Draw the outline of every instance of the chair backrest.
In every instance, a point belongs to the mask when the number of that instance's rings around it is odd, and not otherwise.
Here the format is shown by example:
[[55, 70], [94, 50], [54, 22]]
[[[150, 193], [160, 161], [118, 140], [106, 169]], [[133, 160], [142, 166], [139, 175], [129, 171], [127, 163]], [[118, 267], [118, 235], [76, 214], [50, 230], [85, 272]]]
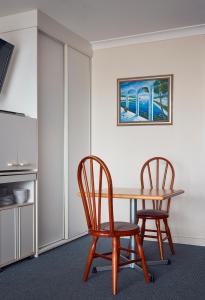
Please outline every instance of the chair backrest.
[[101, 231], [102, 204], [101, 193], [102, 195], [102, 187], [107, 188], [108, 192], [108, 198], [102, 200], [108, 210], [108, 214], [109, 230], [108, 230], [111, 235], [113, 234], [114, 230], [113, 202], [113, 194], [112, 179], [109, 171], [105, 163], [99, 158], [95, 156], [87, 156], [82, 159], [79, 164], [77, 173], [78, 183], [87, 221], [88, 228], [90, 233], [98, 231]]
[[[146, 161], [142, 167], [140, 175], [141, 183], [141, 188], [160, 189], [173, 189], [175, 174], [174, 168], [170, 161], [168, 159], [161, 157], [154, 157]], [[163, 210], [162, 205], [163, 203], [167, 206], [163, 209], [169, 212], [170, 206], [170, 200], [172, 199], [168, 199], [168, 201], [164, 201], [155, 200], [152, 201], [153, 209], [158, 210]], [[143, 199], [142, 204], [143, 209], [145, 209], [145, 202]]]

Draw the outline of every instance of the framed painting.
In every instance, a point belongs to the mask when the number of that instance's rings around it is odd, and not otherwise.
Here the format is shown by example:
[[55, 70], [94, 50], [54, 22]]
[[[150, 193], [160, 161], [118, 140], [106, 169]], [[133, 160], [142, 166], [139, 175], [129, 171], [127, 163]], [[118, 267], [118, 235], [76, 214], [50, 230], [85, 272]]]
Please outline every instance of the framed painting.
[[129, 78], [117, 79], [117, 125], [121, 126], [126, 125], [159, 125], [172, 124], [172, 115], [173, 79], [173, 75], [161, 75], [159, 76], [153, 76], [143, 77]]

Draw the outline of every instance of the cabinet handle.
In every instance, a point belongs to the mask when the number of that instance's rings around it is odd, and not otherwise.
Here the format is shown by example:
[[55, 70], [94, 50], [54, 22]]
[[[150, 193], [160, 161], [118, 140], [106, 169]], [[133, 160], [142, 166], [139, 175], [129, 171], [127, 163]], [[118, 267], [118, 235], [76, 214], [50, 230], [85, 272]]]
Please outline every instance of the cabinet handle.
[[24, 162], [19, 162], [21, 163], [14, 162], [11, 162], [7, 163], [7, 166], [10, 167], [21, 167], [30, 166], [31, 164], [32, 163]]
[[10, 162], [6, 164], [8, 165], [6, 166], [11, 167], [18, 166], [19, 164], [15, 162]]
[[29, 166], [30, 164], [31, 163], [24, 162], [20, 162], [18, 165], [22, 167], [25, 166]]

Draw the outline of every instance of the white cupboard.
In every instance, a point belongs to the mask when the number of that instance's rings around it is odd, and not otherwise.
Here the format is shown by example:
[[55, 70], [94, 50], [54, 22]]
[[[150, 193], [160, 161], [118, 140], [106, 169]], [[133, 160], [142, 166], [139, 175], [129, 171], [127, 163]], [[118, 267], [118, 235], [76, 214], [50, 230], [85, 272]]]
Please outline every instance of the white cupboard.
[[18, 221], [19, 231], [18, 229], [19, 237], [19, 257], [22, 258], [32, 255], [35, 251], [35, 241], [34, 236], [35, 232], [35, 228], [34, 223], [35, 225], [34, 218], [34, 204], [33, 204], [28, 205], [19, 207], [18, 212]]
[[[0, 110], [7, 110], [24, 113], [25, 117], [0, 113], [0, 140], [4, 142], [0, 148], [0, 178], [3, 171], [12, 174], [15, 170], [21, 173], [22, 178], [27, 170], [35, 170], [37, 174], [37, 203], [35, 207], [18, 208], [17, 215], [20, 235], [15, 240], [18, 253], [11, 253], [11, 260], [29, 254], [35, 248], [36, 255], [41, 252], [67, 242], [86, 233], [85, 217], [80, 197], [75, 196], [78, 192], [77, 179], [77, 165], [82, 156], [90, 154], [90, 63], [92, 55], [92, 49], [90, 43], [38, 10], [34, 10], [27, 13], [7, 17], [0, 18], [1, 31], [0, 36], [15, 45], [13, 60], [10, 65], [10, 70], [3, 92], [0, 96]], [[24, 236], [34, 235], [36, 239], [35, 245], [30, 241], [25, 244]], [[25, 225], [29, 219], [33, 220], [33, 208], [36, 222], [34, 232], [30, 222], [26, 229]], [[8, 215], [11, 223], [10, 229], [13, 230], [11, 211]], [[36, 120], [27, 116], [38, 118]], [[12, 243], [12, 239], [7, 243]]]
[[29, 256], [33, 255], [35, 251], [34, 245], [35, 241], [34, 236], [34, 204], [28, 204], [30, 205], [18, 206], [13, 207], [15, 208], [1, 209], [0, 212], [0, 268], [11, 263]]
[[0, 266], [8, 264], [15, 261], [17, 258], [17, 230], [16, 226], [17, 218], [17, 212], [15, 208], [11, 209], [5, 210], [0, 211]]
[[39, 84], [38, 115], [38, 135], [39, 141], [38, 145], [39, 161], [38, 175], [39, 186], [38, 197], [39, 243], [40, 248], [45, 247], [53, 243], [55, 243], [64, 239], [64, 184], [63, 180], [64, 160], [64, 48], [63, 44], [48, 36], [40, 32], [38, 37], [39, 75]]
[[8, 172], [6, 173], [0, 173], [0, 193], [4, 190], [10, 195], [11, 195], [14, 189], [28, 189], [28, 200], [24, 203], [20, 204], [13, 202], [12, 204], [6, 205], [1, 202], [2, 193], [0, 196], [0, 268], [11, 263], [22, 259], [26, 257], [34, 255], [36, 251], [35, 239], [36, 225], [35, 219], [36, 209], [36, 174], [29, 171], [23, 174], [18, 171], [14, 171], [10, 176]]
[[33, 118], [4, 113], [0, 113], [0, 139], [1, 143], [0, 152], [0, 171], [27, 170], [33, 170], [37, 169], [37, 120]]
[[77, 194], [78, 189], [77, 178], [77, 169], [79, 161], [85, 156], [90, 154], [90, 61], [89, 57], [73, 49], [69, 48], [68, 51], [68, 96], [69, 100], [68, 105], [68, 174], [68, 235], [69, 239], [72, 239], [86, 233], [87, 229], [86, 221], [84, 215], [84, 211], [81, 198]]
[[37, 170], [37, 155], [38, 157], [37, 146], [38, 142], [37, 141], [37, 120], [33, 118], [25, 117], [19, 117], [17, 128], [17, 147], [18, 159], [19, 169], [24, 170]]
[[1, 143], [0, 152], [0, 170], [11, 170], [16, 168], [17, 166], [18, 159], [17, 146], [17, 142], [16, 121], [17, 119], [12, 115], [1, 113], [0, 114], [0, 139]]
[[38, 240], [40, 249], [49, 249], [67, 241], [79, 237], [87, 232], [82, 201], [77, 195], [78, 188], [77, 181], [77, 169], [78, 163], [83, 156], [90, 154], [90, 58], [76, 50], [64, 45], [60, 42], [40, 32], [38, 38], [39, 78], [38, 121], [38, 135], [39, 139], [38, 154], [39, 163], [38, 174], [39, 189], [38, 196], [38, 224], [39, 228], [38, 232], [39, 236]]

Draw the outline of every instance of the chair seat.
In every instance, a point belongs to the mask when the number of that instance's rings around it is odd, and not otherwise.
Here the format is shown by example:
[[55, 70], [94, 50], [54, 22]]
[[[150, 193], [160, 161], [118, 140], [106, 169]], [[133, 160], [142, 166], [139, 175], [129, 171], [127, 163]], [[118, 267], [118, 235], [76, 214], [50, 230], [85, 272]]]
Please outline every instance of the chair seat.
[[169, 214], [165, 211], [161, 210], [147, 209], [143, 210], [139, 210], [137, 213], [137, 216], [140, 218], [148, 218], [152, 219], [153, 217], [153, 219], [157, 218], [161, 219], [162, 218], [168, 218]]
[[[126, 222], [114, 222], [114, 226], [115, 234], [121, 236], [125, 236], [134, 235], [139, 232], [140, 229], [138, 225], [137, 224], [133, 224]], [[101, 231], [105, 231], [105, 232], [110, 230], [110, 226], [109, 222], [106, 222], [101, 224]]]

